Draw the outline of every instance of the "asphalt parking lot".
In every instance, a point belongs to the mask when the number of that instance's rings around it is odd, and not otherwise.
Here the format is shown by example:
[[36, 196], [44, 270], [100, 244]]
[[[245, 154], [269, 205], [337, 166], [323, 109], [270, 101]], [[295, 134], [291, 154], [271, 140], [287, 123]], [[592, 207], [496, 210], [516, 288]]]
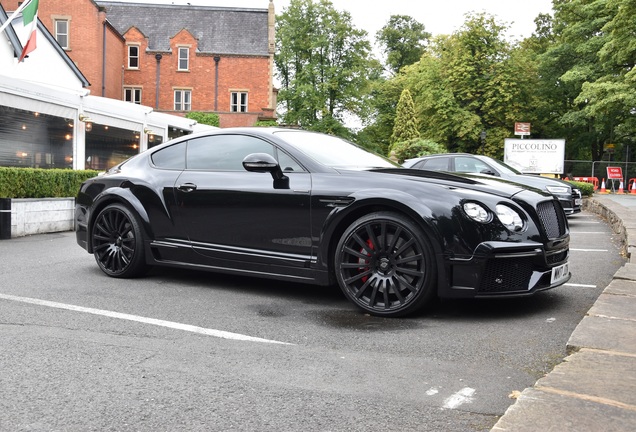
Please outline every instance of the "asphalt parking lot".
[[177, 270], [154, 269], [147, 277], [133, 280], [108, 279], [99, 271], [93, 259], [75, 244], [73, 233], [48, 234], [0, 242], [0, 268], [3, 278], [0, 299], [0, 365], [5, 372], [0, 378], [0, 430], [133, 430], [137, 431], [212, 430], [305, 430], [435, 430], [446, 431], [489, 430], [513, 402], [509, 396], [530, 386], [564, 358], [567, 339], [624, 260], [613, 232], [597, 216], [585, 213], [572, 217], [571, 270], [574, 276], [567, 285], [532, 298], [507, 301], [446, 301], [417, 316], [403, 319], [380, 319], [360, 313], [347, 302], [337, 288], [325, 288]]

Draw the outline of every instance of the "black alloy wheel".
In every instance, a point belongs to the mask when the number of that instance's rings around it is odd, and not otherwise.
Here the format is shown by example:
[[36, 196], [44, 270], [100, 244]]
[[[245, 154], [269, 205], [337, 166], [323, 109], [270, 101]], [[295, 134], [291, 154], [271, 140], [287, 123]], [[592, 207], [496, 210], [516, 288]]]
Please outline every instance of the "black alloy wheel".
[[359, 307], [373, 315], [388, 317], [403, 316], [421, 308], [433, 297], [436, 277], [432, 250], [423, 231], [407, 218], [391, 212], [378, 212], [361, 217], [345, 231], [337, 247], [335, 259], [336, 276], [339, 284], [347, 298]]
[[136, 217], [129, 209], [120, 204], [111, 204], [104, 208], [95, 219], [92, 230], [92, 242], [95, 259], [103, 272], [112, 277], [125, 278], [137, 276], [144, 272], [147, 268], [144, 255], [142, 233]]

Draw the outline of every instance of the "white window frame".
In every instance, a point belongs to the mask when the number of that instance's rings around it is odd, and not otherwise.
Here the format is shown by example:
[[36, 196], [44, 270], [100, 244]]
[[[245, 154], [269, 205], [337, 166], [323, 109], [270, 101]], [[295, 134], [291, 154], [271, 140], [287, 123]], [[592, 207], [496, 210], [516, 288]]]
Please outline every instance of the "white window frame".
[[[136, 44], [128, 44], [126, 50], [127, 48], [127, 69], [134, 69], [136, 70], [140, 68], [140, 46]], [[132, 56], [131, 54], [131, 50], [132, 48], [136, 48], [137, 52], [137, 56]], [[131, 66], [131, 59], [136, 59], [137, 61], [137, 65], [135, 66]]]
[[[182, 71], [189, 71], [189, 66], [190, 62], [189, 54], [190, 50], [189, 47], [178, 47], [178, 66], [177, 70]], [[182, 67], [182, 62], [184, 62], [186, 67]]]
[[[124, 99], [125, 101], [137, 104], [141, 104], [142, 92], [142, 88], [140, 87], [124, 87]], [[128, 92], [130, 92], [130, 98], [128, 98]]]
[[[55, 38], [59, 45], [65, 50], [69, 49], [70, 45], [70, 20], [67, 18], [55, 18], [54, 20]], [[66, 25], [66, 32], [60, 32], [57, 25], [63, 23]], [[60, 42], [60, 37], [62, 36], [66, 38], [66, 43], [64, 44]]]
[[191, 109], [192, 95], [192, 91], [189, 89], [174, 89], [174, 111], [190, 111]]
[[248, 112], [249, 93], [246, 91], [231, 91], [230, 104], [230, 112]]

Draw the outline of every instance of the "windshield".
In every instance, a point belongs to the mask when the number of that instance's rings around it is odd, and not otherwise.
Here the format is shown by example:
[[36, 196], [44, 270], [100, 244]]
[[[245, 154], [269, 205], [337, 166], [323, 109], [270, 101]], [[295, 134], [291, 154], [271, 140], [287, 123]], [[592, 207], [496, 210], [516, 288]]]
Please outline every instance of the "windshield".
[[281, 131], [275, 133], [305, 154], [321, 164], [334, 168], [362, 170], [376, 168], [392, 168], [398, 165], [383, 157], [373, 153], [363, 148], [337, 137], [323, 134], [301, 131]]

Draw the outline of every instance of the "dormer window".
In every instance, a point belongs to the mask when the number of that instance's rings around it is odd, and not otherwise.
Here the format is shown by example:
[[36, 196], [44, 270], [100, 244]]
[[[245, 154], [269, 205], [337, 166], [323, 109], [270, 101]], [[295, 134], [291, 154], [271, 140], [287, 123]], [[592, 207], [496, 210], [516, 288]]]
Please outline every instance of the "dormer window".
[[187, 47], [179, 47], [178, 52], [178, 70], [181, 71], [188, 71], [189, 69], [189, 48]]
[[128, 69], [139, 69], [139, 46], [137, 45], [128, 45]]

